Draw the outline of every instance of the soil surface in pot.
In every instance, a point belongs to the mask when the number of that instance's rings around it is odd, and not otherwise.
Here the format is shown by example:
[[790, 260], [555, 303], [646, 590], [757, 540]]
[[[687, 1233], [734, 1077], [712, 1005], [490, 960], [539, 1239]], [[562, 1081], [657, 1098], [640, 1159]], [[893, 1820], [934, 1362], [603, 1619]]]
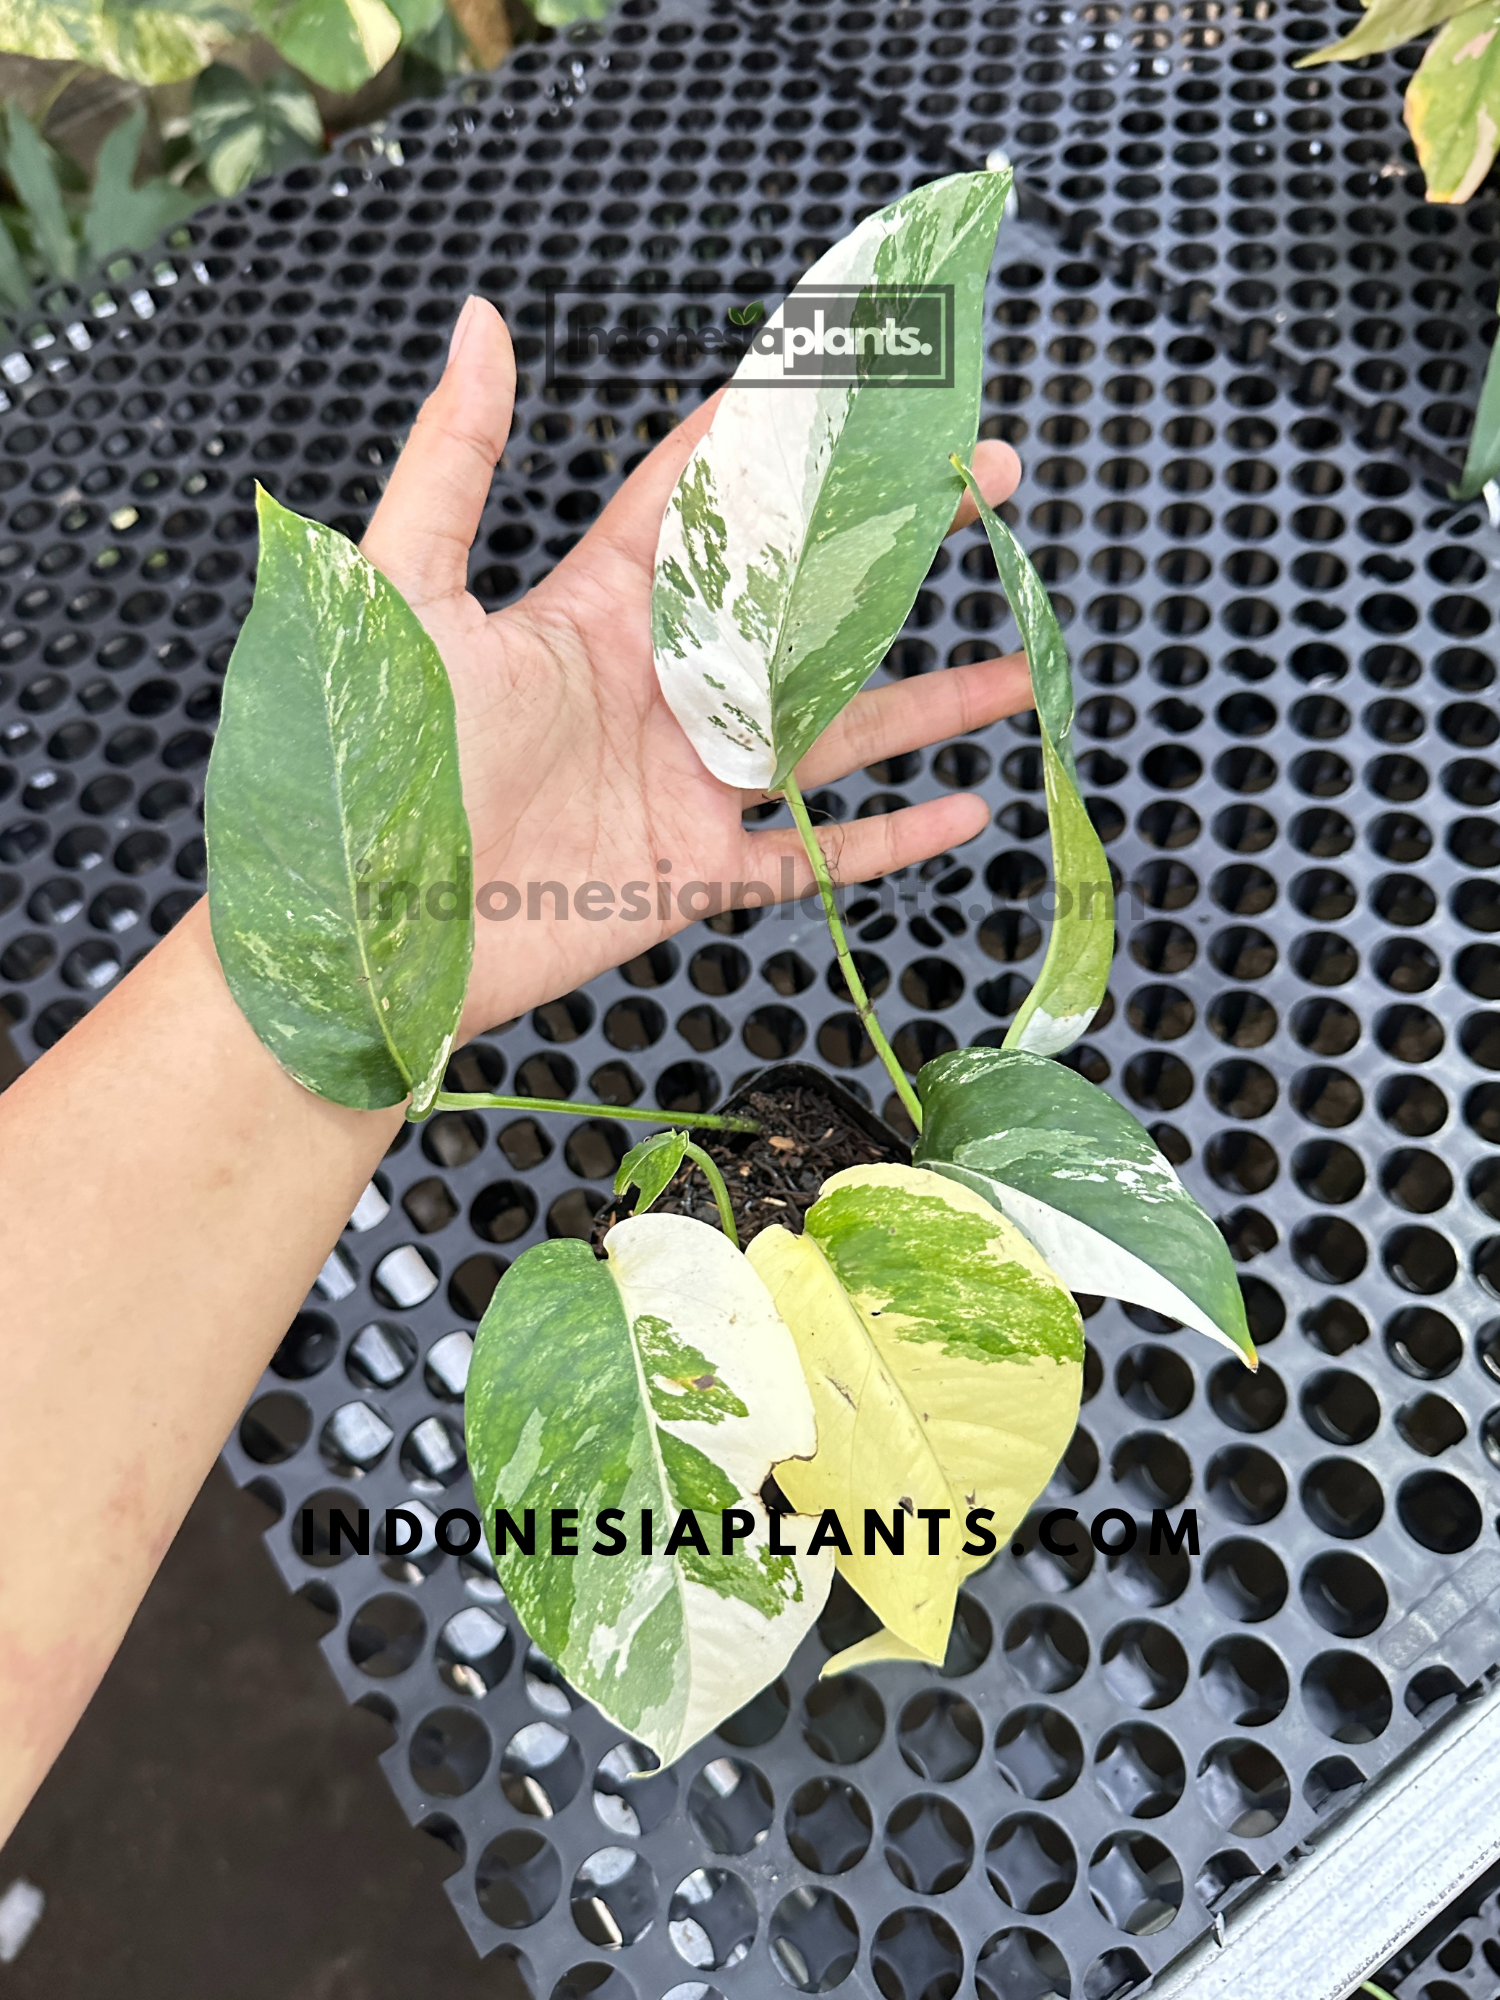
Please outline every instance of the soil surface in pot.
[[[763, 1229], [778, 1223], [800, 1234], [804, 1216], [827, 1177], [847, 1167], [903, 1161], [899, 1147], [880, 1143], [864, 1131], [839, 1104], [815, 1089], [801, 1085], [777, 1094], [755, 1091], [733, 1100], [732, 1110], [759, 1120], [762, 1130], [754, 1135], [701, 1129], [691, 1134], [721, 1169], [728, 1189], [743, 1248]], [[651, 1212], [686, 1214], [718, 1226], [718, 1209], [701, 1171], [684, 1167]], [[605, 1231], [629, 1211], [625, 1203], [615, 1202], [602, 1211], [593, 1236], [598, 1250]]]

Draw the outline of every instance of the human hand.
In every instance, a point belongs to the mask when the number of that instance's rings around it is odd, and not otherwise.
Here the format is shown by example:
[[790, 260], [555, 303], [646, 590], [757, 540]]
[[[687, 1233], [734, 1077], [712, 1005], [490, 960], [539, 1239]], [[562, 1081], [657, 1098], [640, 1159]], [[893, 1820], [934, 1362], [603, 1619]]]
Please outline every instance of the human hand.
[[[767, 795], [728, 786], [707, 771], [662, 697], [653, 664], [650, 619], [652, 567], [663, 512], [679, 474], [712, 417], [716, 397], [685, 419], [634, 472], [573, 551], [519, 603], [488, 615], [466, 588], [469, 555], [512, 416], [516, 377], [510, 339], [496, 309], [475, 297], [460, 315], [444, 376], [422, 409], [363, 542], [364, 552], [403, 594], [437, 645], [453, 682], [464, 793], [473, 831], [475, 882], [512, 884], [524, 902], [510, 922], [479, 920], [460, 1040], [576, 987], [687, 925], [675, 898], [662, 916], [657, 883], [721, 885], [726, 908], [747, 883], [804, 895], [814, 884], [796, 828], [745, 829], [740, 814]], [[834, 782], [856, 768], [977, 728], [1032, 704], [1025, 656], [1011, 655], [861, 693], [829, 727], [797, 768], [803, 791]], [[920, 862], [975, 837], [988, 823], [988, 805], [975, 794], [958, 794], [819, 832], [835, 882], [865, 881]], [[993, 505], [1014, 491], [1021, 468], [1009, 445], [982, 442], [974, 453], [974, 474]], [[525, 901], [530, 883], [562, 883], [573, 914], [555, 922], [552, 894], [536, 898], [543, 921], [529, 921]], [[612, 907], [582, 917], [574, 893], [589, 883], [607, 886]], [[619, 906], [630, 884], [648, 912], [634, 917]], [[973, 502], [964, 499], [953, 526], [974, 520]]]

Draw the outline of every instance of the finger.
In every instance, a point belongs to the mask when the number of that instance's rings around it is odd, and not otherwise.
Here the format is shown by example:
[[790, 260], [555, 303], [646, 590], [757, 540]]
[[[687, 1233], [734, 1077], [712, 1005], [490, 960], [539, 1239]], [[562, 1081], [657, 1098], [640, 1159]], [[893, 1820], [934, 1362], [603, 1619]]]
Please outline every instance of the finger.
[[796, 769], [797, 781], [804, 791], [840, 779], [855, 770], [953, 736], [961, 735], [1034, 705], [1026, 655], [1015, 654], [906, 680], [859, 694], [825, 731]]
[[461, 593], [466, 587], [469, 557], [497, 463], [509, 433], [515, 397], [515, 363], [508, 330], [496, 309], [482, 298], [470, 296], [455, 326], [443, 375], [421, 409], [362, 543], [363, 552], [397, 587], [413, 606]]
[[[863, 820], [823, 826], [816, 833], [835, 884], [865, 882], [921, 862], [975, 838], [987, 828], [990, 809], [976, 793], [960, 793]], [[816, 881], [795, 828], [745, 835], [745, 865], [747, 881], [773, 885], [778, 901], [786, 894], [797, 898], [816, 887]]]
[[672, 492], [695, 447], [708, 428], [719, 405], [722, 389], [704, 402], [661, 440], [627, 479], [603, 511], [585, 539], [595, 550], [602, 543], [648, 570], [653, 566], [662, 520]]
[[[975, 445], [970, 462], [975, 479], [989, 506], [997, 507], [1014, 494], [1023, 473], [1018, 456], [1009, 444], [995, 440], [981, 440]], [[978, 517], [973, 497], [965, 490], [948, 533], [952, 533], [973, 524]]]

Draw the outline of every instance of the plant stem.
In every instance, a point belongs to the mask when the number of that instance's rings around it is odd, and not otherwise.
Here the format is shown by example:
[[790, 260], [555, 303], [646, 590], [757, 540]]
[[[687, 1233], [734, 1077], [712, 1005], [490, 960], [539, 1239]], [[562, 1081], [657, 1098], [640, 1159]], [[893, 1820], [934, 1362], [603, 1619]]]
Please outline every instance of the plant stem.
[[735, 1248], [741, 1247], [726, 1184], [716, 1164], [705, 1150], [689, 1141], [685, 1149], [685, 1157], [697, 1165], [708, 1182], [717, 1205], [723, 1231]]
[[831, 875], [795, 779], [789, 776], [782, 788], [814, 874], [821, 897], [825, 919], [847, 990], [861, 1023], [918, 1132], [922, 1128], [922, 1112], [919, 1098], [887, 1039], [854, 962], [838, 910]]
[[680, 1113], [651, 1108], [613, 1106], [524, 1096], [439, 1092], [432, 1103], [431, 1111], [500, 1109], [555, 1113], [754, 1133], [760, 1130], [759, 1123], [752, 1119], [703, 1113]]
[[1389, 1994], [1387, 1990], [1370, 1981], [1363, 1981], [1359, 1989], [1360, 1992], [1375, 1996], [1375, 2000], [1393, 2000], [1393, 1996]]

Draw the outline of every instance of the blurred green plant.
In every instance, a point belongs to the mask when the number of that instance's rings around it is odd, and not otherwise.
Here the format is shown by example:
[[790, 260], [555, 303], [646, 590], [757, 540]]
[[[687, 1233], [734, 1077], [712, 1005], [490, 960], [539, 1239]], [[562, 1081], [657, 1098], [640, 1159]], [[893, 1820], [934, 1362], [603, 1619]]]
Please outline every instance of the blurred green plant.
[[[68, 278], [122, 250], [140, 249], [211, 196], [231, 196], [259, 178], [320, 154], [343, 123], [366, 119], [400, 98], [430, 93], [459, 71], [494, 67], [528, 25], [517, 0], [0, 0], [0, 52], [65, 65], [34, 118], [13, 104], [0, 127], [0, 247], [0, 304], [23, 307], [36, 285], [50, 278]], [[71, 86], [92, 71], [119, 78], [140, 92], [134, 110], [103, 141], [92, 186], [71, 156], [46, 142], [48, 115]], [[611, 0], [529, 0], [532, 17], [546, 29], [604, 15]], [[136, 181], [144, 146], [164, 170]], [[267, 76], [268, 46], [282, 66]], [[153, 114], [162, 145], [148, 134]]]
[[92, 192], [84, 196], [73, 183], [82, 177], [53, 151], [19, 107], [11, 106], [5, 116], [3, 163], [16, 201], [0, 207], [0, 297], [11, 306], [24, 307], [34, 287], [50, 278], [71, 279], [85, 265], [101, 266], [116, 252], [143, 248], [200, 204], [200, 198], [158, 175], [136, 184], [135, 175], [147, 123], [146, 106], [139, 105], [109, 133], [101, 148]]

